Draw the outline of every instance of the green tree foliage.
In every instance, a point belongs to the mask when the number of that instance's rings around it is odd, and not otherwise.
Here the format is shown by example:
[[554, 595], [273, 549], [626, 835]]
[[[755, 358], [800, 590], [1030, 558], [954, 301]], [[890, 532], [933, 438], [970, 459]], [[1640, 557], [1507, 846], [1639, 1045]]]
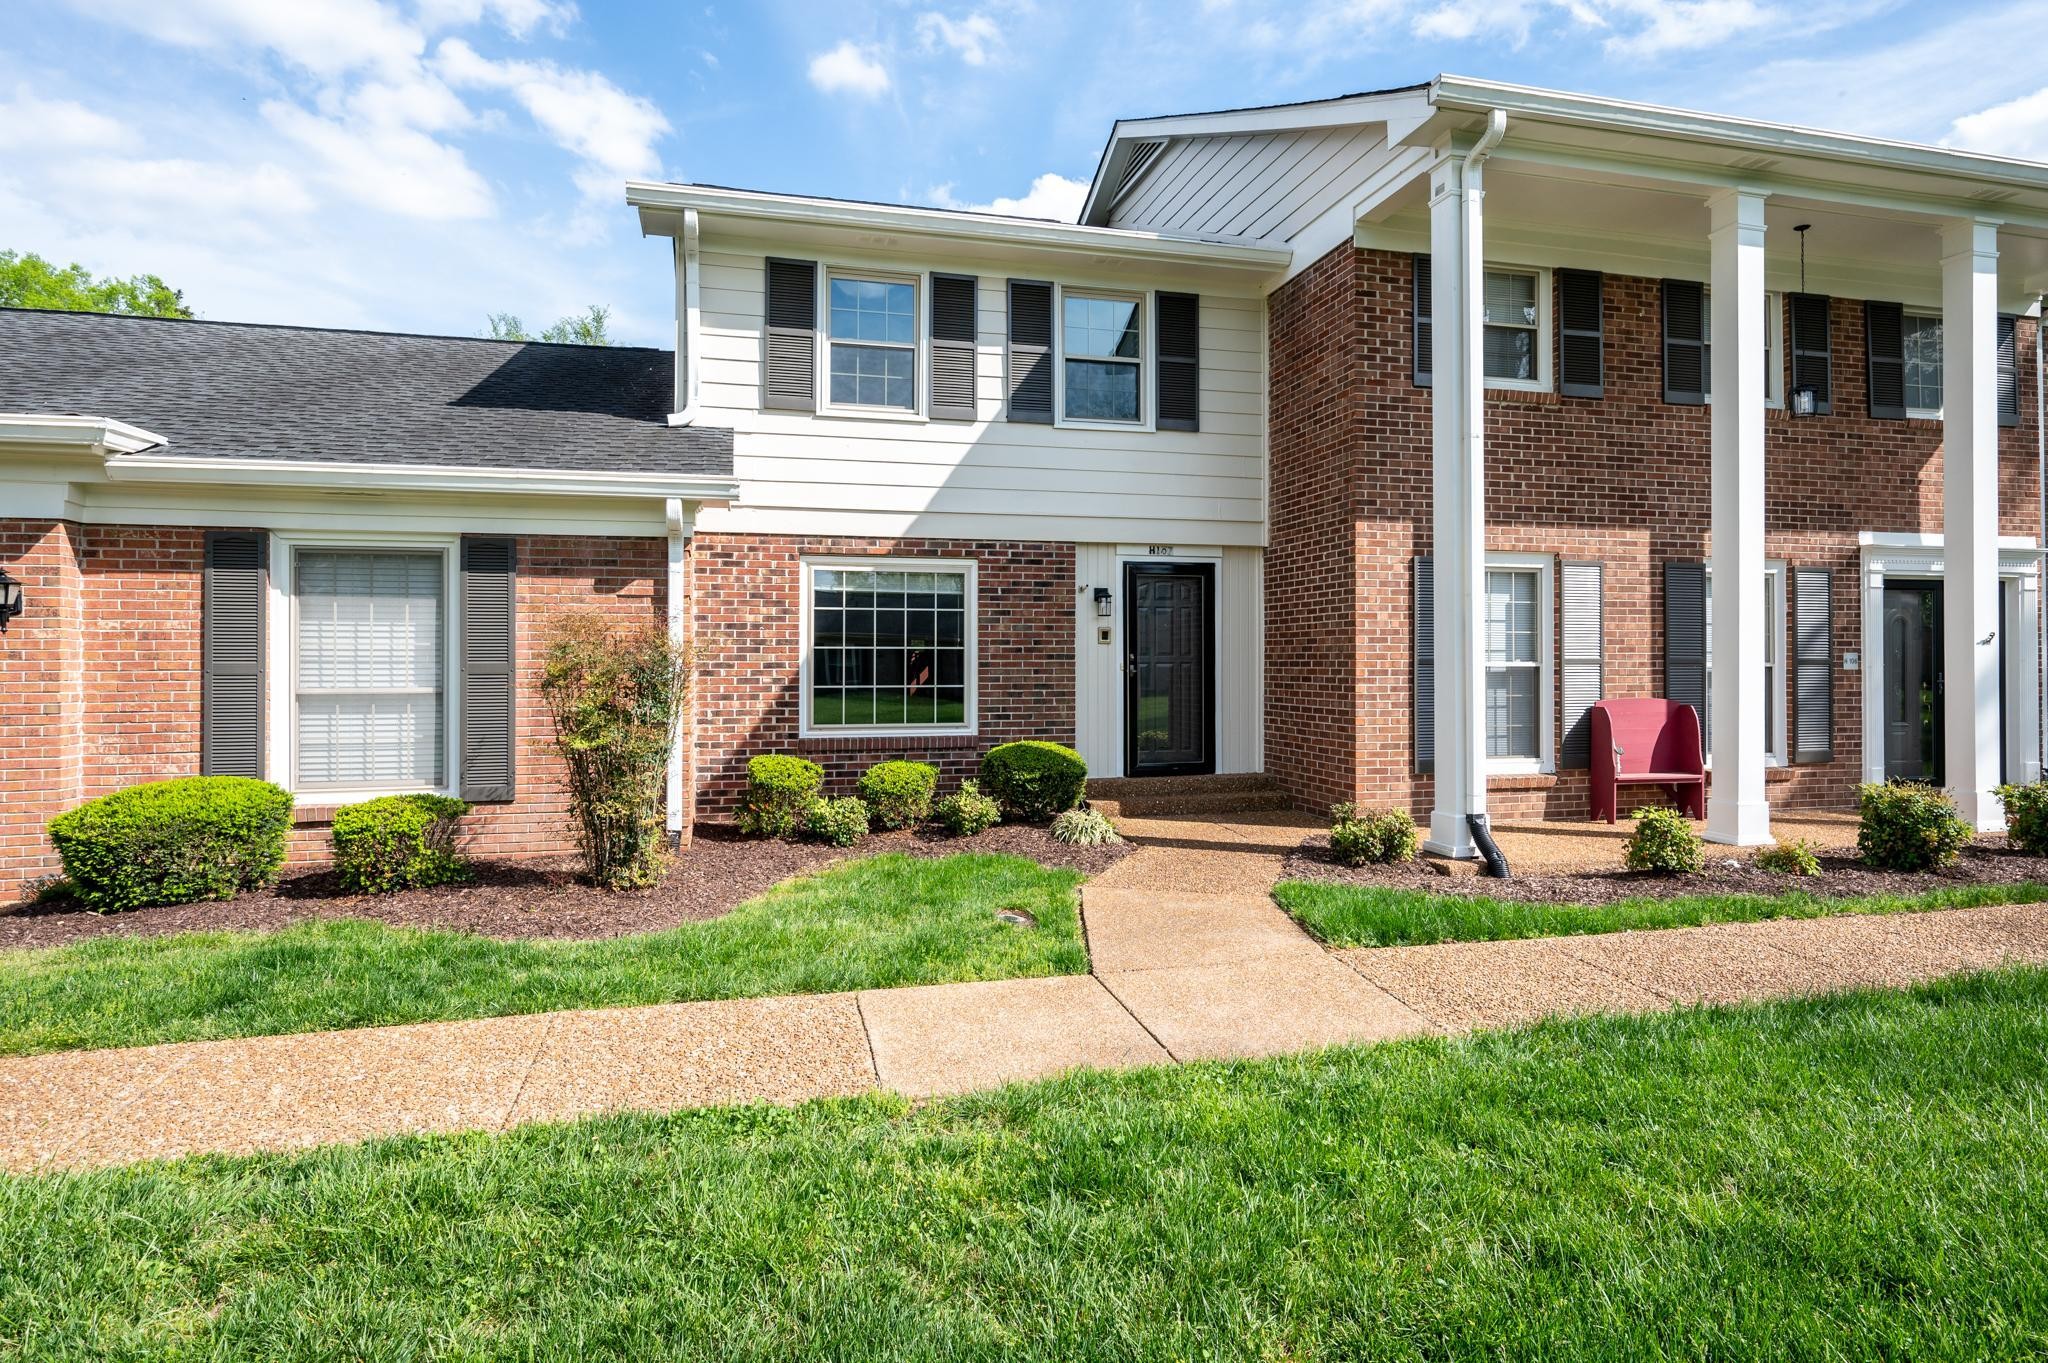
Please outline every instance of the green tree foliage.
[[85, 266], [75, 263], [61, 268], [35, 254], [0, 249], [0, 306], [180, 318], [195, 316], [179, 292], [155, 274], [138, 274], [125, 279], [113, 277], [95, 278]]
[[527, 331], [521, 319], [516, 314], [500, 313], [487, 315], [486, 334], [493, 339], [516, 341], [539, 341], [555, 343], [606, 346], [612, 344], [608, 331], [608, 321], [611, 309], [592, 303], [584, 313], [565, 316], [543, 329], [537, 336]]

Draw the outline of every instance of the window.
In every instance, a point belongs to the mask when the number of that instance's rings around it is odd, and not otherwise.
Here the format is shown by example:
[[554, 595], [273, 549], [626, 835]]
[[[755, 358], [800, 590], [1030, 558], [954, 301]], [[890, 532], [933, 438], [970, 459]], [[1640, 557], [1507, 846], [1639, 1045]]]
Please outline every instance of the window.
[[292, 571], [292, 777], [295, 789], [434, 790], [447, 785], [447, 554], [440, 552], [305, 548], [296, 551]]
[[973, 722], [975, 577], [972, 564], [886, 561], [879, 564], [806, 563], [808, 647], [804, 703], [804, 731], [934, 730], [971, 731]]
[[1938, 315], [1907, 312], [1903, 316], [1903, 342], [1905, 403], [1909, 416], [1939, 417], [1942, 411], [1943, 365], [1942, 320]]
[[[1764, 678], [1766, 751], [1770, 761], [1782, 765], [1786, 760], [1786, 699], [1781, 662], [1786, 632], [1785, 599], [1785, 563], [1773, 561], [1766, 565], [1764, 591]], [[1708, 699], [1711, 707], [1713, 658], [1713, 579], [1710, 567], [1706, 575], [1705, 623], [1706, 627], [1705, 673]], [[1705, 755], [1711, 759], [1713, 735], [1702, 714]]]
[[834, 274], [829, 277], [829, 398], [831, 405], [916, 410], [917, 286], [912, 282]]
[[1486, 574], [1486, 754], [1489, 759], [1521, 759], [1534, 762], [1542, 758], [1539, 730], [1541, 690], [1541, 663], [1538, 646], [1540, 574], [1533, 569], [1489, 569]]
[[1093, 295], [1063, 291], [1061, 305], [1063, 412], [1067, 420], [1136, 423], [1142, 421], [1142, 303], [1136, 298]]
[[1540, 381], [1539, 357], [1542, 353], [1539, 275], [1533, 272], [1487, 270], [1484, 276], [1484, 369], [1487, 380], [1534, 385]]
[[[1782, 381], [1783, 375], [1782, 355], [1783, 309], [1780, 294], [1768, 291], [1765, 296], [1764, 362], [1765, 366], [1765, 400], [1767, 406], [1778, 407], [1783, 403]], [[1702, 351], [1703, 383], [1707, 397], [1711, 402], [1711, 294], [1709, 289], [1702, 289], [1703, 310], [1701, 322], [1702, 338], [1707, 342]]]

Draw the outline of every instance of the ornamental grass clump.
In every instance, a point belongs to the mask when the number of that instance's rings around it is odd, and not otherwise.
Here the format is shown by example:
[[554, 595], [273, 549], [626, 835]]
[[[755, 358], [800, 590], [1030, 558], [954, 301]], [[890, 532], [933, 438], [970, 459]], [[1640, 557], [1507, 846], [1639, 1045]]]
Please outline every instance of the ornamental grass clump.
[[1055, 841], [1074, 846], [1097, 846], [1121, 843], [1123, 840], [1108, 817], [1095, 809], [1073, 809], [1062, 812], [1053, 819], [1049, 832]]
[[914, 827], [930, 817], [938, 776], [936, 767], [915, 761], [892, 760], [878, 763], [868, 768], [858, 780], [858, 794], [867, 805], [875, 823], [887, 830]]
[[1697, 874], [1705, 870], [1705, 854], [1702, 840], [1683, 813], [1675, 809], [1659, 807], [1636, 810], [1633, 817], [1637, 825], [1624, 847], [1624, 864], [1628, 870], [1674, 874]]
[[970, 779], [963, 782], [957, 791], [939, 801], [934, 810], [934, 819], [955, 836], [973, 836], [995, 826], [1001, 821], [1002, 811], [996, 800], [982, 793], [977, 782]]
[[773, 838], [791, 837], [802, 831], [812, 804], [819, 798], [824, 776], [822, 768], [812, 761], [792, 754], [765, 754], [748, 760], [748, 785], [736, 808], [735, 819], [740, 831], [748, 837]]
[[282, 865], [293, 805], [292, 795], [277, 786], [247, 777], [201, 776], [146, 783], [94, 799], [51, 820], [47, 829], [78, 902], [102, 912], [221, 899], [274, 882]]
[[2008, 841], [2015, 849], [2034, 856], [2048, 855], [2048, 782], [2019, 785], [2011, 784], [2001, 786], [1996, 790], [2006, 815]]
[[1857, 851], [1865, 863], [1879, 870], [1918, 871], [1941, 869], [1953, 865], [1974, 834], [1970, 826], [1962, 820], [1951, 798], [1941, 790], [1921, 783], [1865, 783], [1858, 788], [1860, 820]]
[[459, 819], [471, 809], [468, 803], [458, 798], [425, 794], [388, 795], [337, 809], [331, 831], [336, 871], [344, 889], [353, 894], [378, 894], [464, 881], [472, 876], [468, 864], [453, 848]]
[[539, 684], [554, 723], [556, 746], [566, 765], [571, 802], [588, 874], [595, 883], [609, 889], [645, 888], [659, 882], [667, 863], [667, 836], [663, 817], [668, 763], [687, 707], [694, 666], [692, 651], [656, 623], [624, 623], [586, 613], [562, 616], [549, 625]]
[[1418, 845], [1418, 831], [1411, 815], [1405, 810], [1370, 811], [1347, 803], [1332, 806], [1331, 855], [1341, 863], [1354, 866], [1403, 863], [1414, 859]]

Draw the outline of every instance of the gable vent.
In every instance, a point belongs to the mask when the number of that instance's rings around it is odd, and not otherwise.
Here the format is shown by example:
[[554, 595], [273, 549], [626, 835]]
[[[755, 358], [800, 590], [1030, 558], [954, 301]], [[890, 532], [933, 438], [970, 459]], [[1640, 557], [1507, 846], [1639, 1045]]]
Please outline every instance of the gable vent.
[[1144, 174], [1166, 145], [1163, 139], [1135, 144], [1111, 199], [1112, 206], [1120, 201]]

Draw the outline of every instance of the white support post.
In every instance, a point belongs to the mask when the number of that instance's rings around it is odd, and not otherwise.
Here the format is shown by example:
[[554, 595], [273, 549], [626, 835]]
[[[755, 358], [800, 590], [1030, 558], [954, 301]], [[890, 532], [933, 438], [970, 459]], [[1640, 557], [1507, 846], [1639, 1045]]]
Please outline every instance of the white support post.
[[1942, 227], [1942, 293], [1944, 469], [1944, 666], [1943, 687], [1945, 778], [1963, 817], [1980, 831], [1995, 832], [2005, 828], [2004, 813], [1994, 791], [1999, 782], [1998, 432], [1996, 406], [1997, 224], [1965, 218]]
[[1434, 803], [1426, 847], [1446, 857], [1469, 858], [1476, 854], [1467, 815], [1486, 813], [1484, 698], [1485, 657], [1484, 374], [1482, 309], [1484, 285], [1482, 166], [1453, 150], [1442, 156], [1431, 175], [1433, 554], [1434, 565], [1435, 743]]
[[1764, 195], [1736, 188], [1710, 198], [1711, 358], [1711, 566], [1714, 603], [1709, 704], [1714, 748], [1706, 838], [1735, 846], [1771, 842], [1765, 779], [1768, 699], [1765, 692], [1765, 496], [1764, 357], [1766, 344]]

